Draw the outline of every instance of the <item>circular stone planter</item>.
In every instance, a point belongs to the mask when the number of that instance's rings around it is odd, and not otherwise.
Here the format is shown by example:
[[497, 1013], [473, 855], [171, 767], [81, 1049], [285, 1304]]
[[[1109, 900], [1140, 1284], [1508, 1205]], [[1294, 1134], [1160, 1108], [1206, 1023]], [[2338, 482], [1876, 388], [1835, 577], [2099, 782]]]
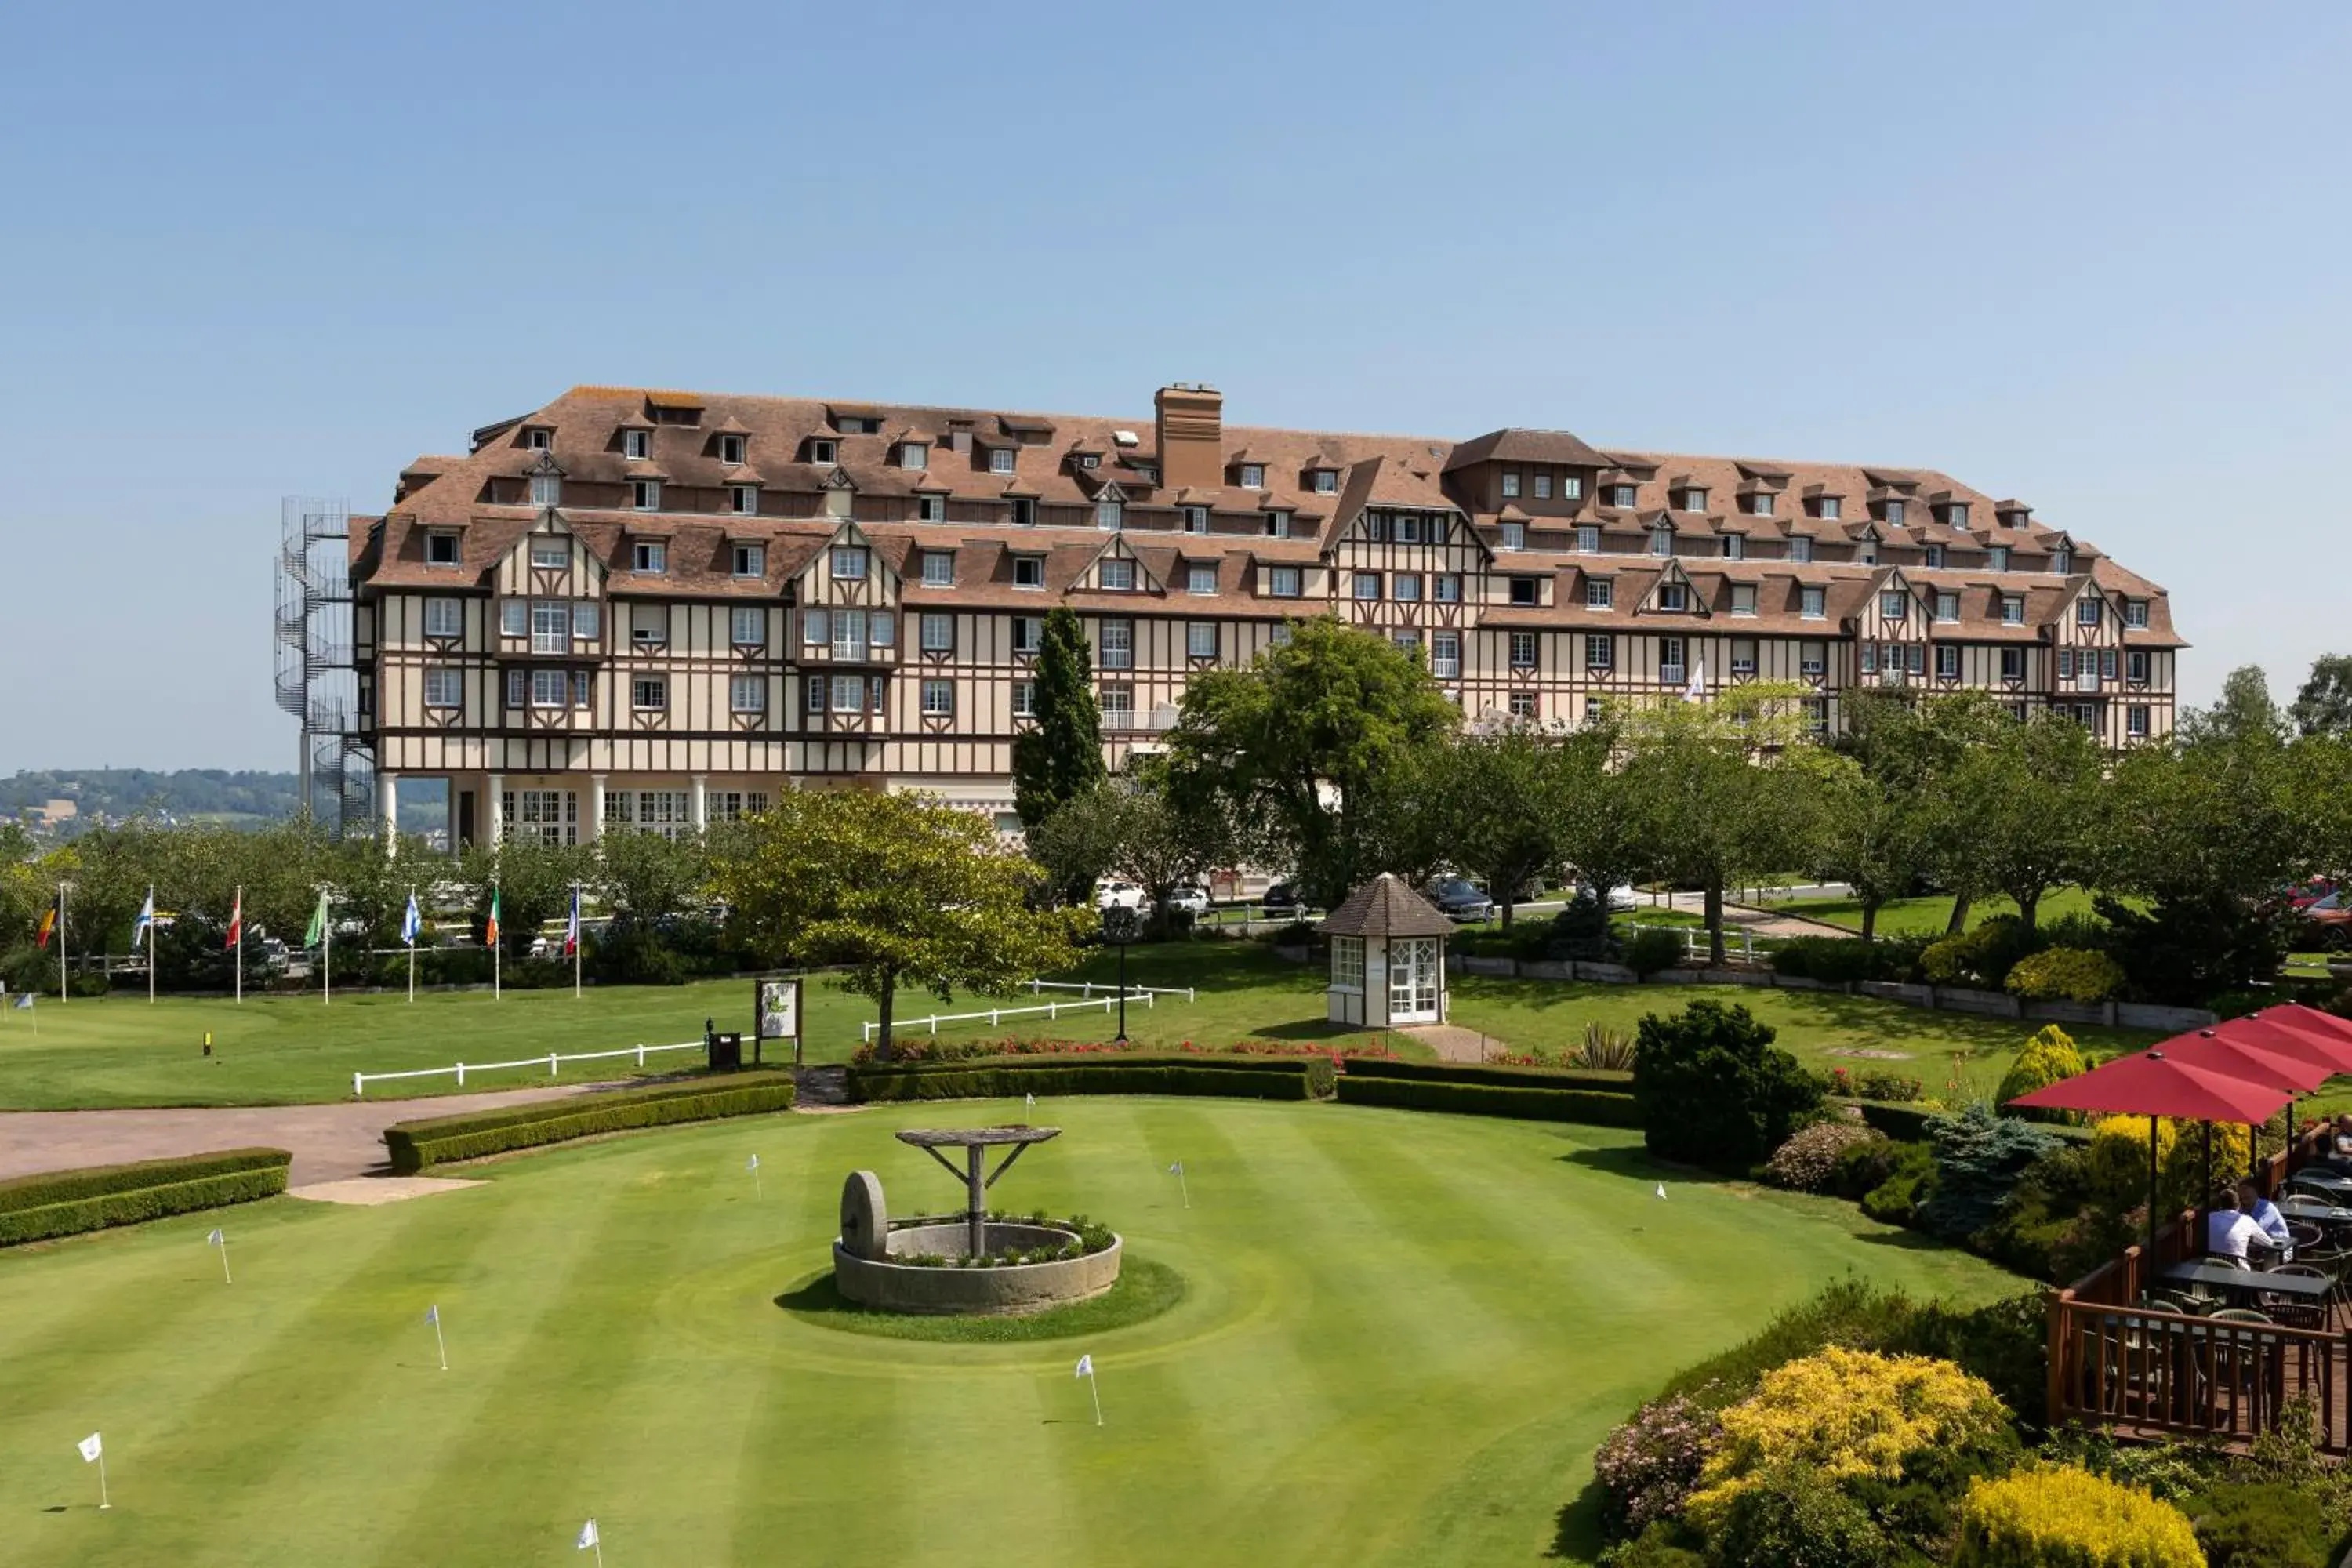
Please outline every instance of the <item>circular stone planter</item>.
[[[963, 1221], [910, 1226], [887, 1232], [887, 1255], [879, 1259], [859, 1256], [837, 1238], [834, 1246], [835, 1279], [842, 1298], [881, 1310], [933, 1315], [1018, 1315], [1085, 1300], [1109, 1290], [1118, 1278], [1124, 1239], [1115, 1236], [1108, 1249], [1076, 1258], [1027, 1264], [980, 1267], [908, 1265], [896, 1259], [919, 1254], [957, 1258], [965, 1257], [969, 1233]], [[985, 1225], [986, 1247], [990, 1253], [1064, 1247], [1078, 1240], [1076, 1233], [1060, 1227], [991, 1222]]]

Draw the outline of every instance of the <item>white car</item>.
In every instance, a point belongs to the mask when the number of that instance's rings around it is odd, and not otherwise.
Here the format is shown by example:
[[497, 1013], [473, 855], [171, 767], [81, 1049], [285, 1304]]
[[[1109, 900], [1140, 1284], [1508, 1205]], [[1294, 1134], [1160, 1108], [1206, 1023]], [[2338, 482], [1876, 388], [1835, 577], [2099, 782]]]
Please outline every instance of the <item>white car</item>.
[[1206, 889], [1196, 885], [1178, 888], [1171, 892], [1167, 906], [1171, 912], [1181, 912], [1197, 918], [1205, 915], [1210, 908], [1210, 900]]
[[1097, 890], [1097, 906], [1098, 910], [1123, 909], [1141, 913], [1149, 908], [1149, 902], [1142, 889], [1134, 884], [1122, 881], [1108, 881], [1099, 885]]

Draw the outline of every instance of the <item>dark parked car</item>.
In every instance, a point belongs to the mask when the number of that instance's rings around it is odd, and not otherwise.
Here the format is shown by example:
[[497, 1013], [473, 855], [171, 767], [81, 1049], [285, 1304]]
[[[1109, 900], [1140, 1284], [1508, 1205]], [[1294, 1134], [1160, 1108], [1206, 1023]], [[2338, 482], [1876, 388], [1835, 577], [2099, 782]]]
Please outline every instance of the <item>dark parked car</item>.
[[1268, 916], [1297, 916], [1305, 911], [1295, 884], [1281, 882], [1269, 887], [1261, 901], [1264, 911]]
[[1485, 891], [1465, 878], [1439, 878], [1426, 887], [1425, 894], [1440, 911], [1457, 922], [1483, 921], [1490, 918], [1494, 908], [1492, 901]]

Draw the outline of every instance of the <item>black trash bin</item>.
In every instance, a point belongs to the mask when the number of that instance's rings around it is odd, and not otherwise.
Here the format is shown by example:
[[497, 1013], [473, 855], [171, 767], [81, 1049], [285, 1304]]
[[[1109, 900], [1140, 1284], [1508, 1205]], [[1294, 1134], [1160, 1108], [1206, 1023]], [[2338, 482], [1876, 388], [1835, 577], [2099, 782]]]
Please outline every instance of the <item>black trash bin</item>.
[[714, 1032], [709, 1036], [709, 1066], [711, 1070], [737, 1070], [742, 1066], [741, 1047], [742, 1037], [740, 1032]]

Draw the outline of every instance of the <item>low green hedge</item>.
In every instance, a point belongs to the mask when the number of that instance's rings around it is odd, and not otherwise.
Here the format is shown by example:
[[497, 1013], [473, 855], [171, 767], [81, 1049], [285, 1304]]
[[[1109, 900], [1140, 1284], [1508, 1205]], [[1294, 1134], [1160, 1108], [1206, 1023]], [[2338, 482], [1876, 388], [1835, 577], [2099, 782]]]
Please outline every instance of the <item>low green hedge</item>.
[[1847, 1102], [1857, 1107], [1865, 1124], [1898, 1142], [1926, 1142], [1929, 1136], [1928, 1124], [1951, 1114], [1943, 1109], [1925, 1109], [1914, 1104], [1876, 1101]]
[[292, 1155], [285, 1150], [254, 1148], [186, 1157], [42, 1173], [0, 1182], [0, 1246], [58, 1237], [260, 1199], [285, 1192]]
[[1642, 1125], [1633, 1096], [1586, 1089], [1562, 1089], [1360, 1075], [1351, 1069], [1338, 1081], [1338, 1098], [1340, 1103], [1380, 1106], [1631, 1128]]
[[1633, 1076], [1630, 1072], [1584, 1068], [1537, 1068], [1375, 1059], [1349, 1060], [1344, 1066], [1348, 1076], [1503, 1087], [1590, 1090], [1601, 1093], [1630, 1094]]
[[1328, 1057], [1267, 1058], [1238, 1056], [1133, 1057], [1104, 1055], [1061, 1058], [1017, 1058], [925, 1064], [873, 1064], [851, 1068], [848, 1084], [853, 1100], [887, 1101], [1014, 1097], [1022, 1095], [1136, 1094], [1212, 1096], [1302, 1100], [1328, 1096], [1336, 1073]]
[[614, 1131], [789, 1110], [794, 1103], [794, 1081], [788, 1071], [719, 1075], [650, 1089], [587, 1094], [489, 1112], [404, 1121], [384, 1129], [383, 1136], [394, 1173], [412, 1175], [428, 1166]]

